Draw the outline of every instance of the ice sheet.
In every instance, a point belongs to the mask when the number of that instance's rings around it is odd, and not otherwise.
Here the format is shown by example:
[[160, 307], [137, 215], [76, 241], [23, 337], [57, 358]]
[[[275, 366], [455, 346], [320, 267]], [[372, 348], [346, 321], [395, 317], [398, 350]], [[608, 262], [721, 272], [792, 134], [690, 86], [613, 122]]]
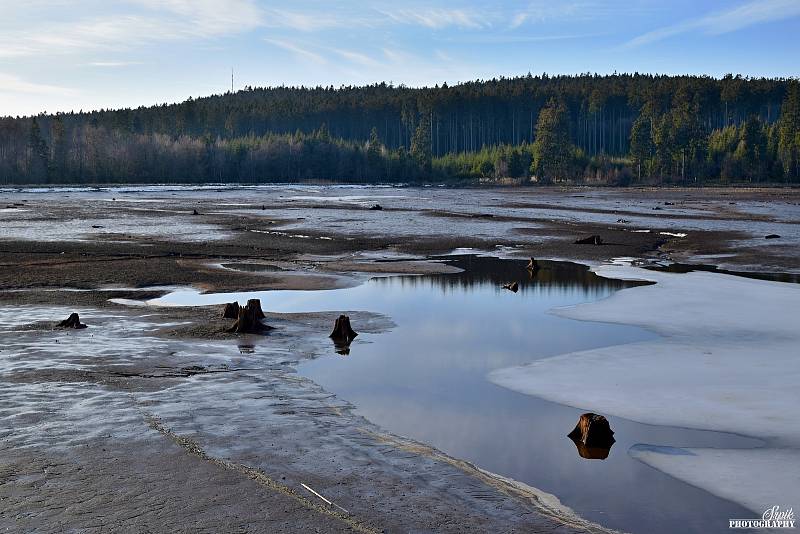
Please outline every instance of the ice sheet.
[[[517, 391], [588, 410], [619, 416], [645, 423], [732, 432], [764, 439], [767, 446], [751, 456], [759, 461], [749, 465], [750, 451], [743, 450], [727, 454], [712, 450], [692, 450], [694, 456], [641, 450], [631, 452], [638, 458], [670, 474], [749, 507], [756, 508], [782, 494], [790, 505], [800, 503], [800, 461], [786, 463], [786, 455], [800, 459], [800, 426], [796, 422], [795, 410], [800, 400], [800, 333], [796, 321], [800, 314], [800, 286], [703, 272], [680, 274], [656, 272], [619, 264], [596, 267], [598, 274], [615, 278], [652, 280], [657, 284], [621, 290], [603, 301], [554, 310], [555, 314], [575, 319], [638, 325], [662, 334], [658, 340], [561, 355], [522, 366], [497, 370], [488, 375], [491, 381]], [[753, 481], [755, 464], [760, 465], [760, 481]], [[733, 478], [740, 487], [734, 491], [728, 489]]]
[[796, 466], [800, 465], [800, 451], [791, 449], [701, 449], [662, 447], [638, 444], [630, 449], [629, 454], [654, 468], [732, 501], [740, 503], [754, 512], [753, 518], [760, 517], [765, 510], [777, 505], [784, 509], [798, 506], [797, 489], [800, 486], [800, 475]]

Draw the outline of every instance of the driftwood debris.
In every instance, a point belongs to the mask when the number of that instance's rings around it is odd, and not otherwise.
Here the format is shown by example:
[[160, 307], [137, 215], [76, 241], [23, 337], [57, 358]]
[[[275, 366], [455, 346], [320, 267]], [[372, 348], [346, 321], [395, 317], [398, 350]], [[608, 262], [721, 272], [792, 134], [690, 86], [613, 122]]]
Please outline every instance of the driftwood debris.
[[58, 323], [57, 327], [61, 328], [82, 329], [87, 328], [87, 325], [80, 322], [79, 313], [71, 313], [68, 318]]
[[308, 491], [320, 499], [328, 505], [333, 506], [339, 509], [346, 514], [350, 514], [347, 510], [335, 503], [326, 498], [306, 484], [301, 482], [301, 486]]
[[506, 289], [515, 293], [519, 291], [519, 286], [518, 282], [514, 281], [515, 282], [508, 283], [501, 286], [505, 289]]
[[573, 244], [582, 244], [601, 245], [604, 243], [599, 235], [593, 235], [588, 237], [576, 240]]
[[349, 317], [345, 315], [340, 315], [335, 321], [333, 330], [329, 337], [333, 340], [337, 352], [345, 355], [349, 353], [349, 346], [358, 335], [359, 334], [352, 329]]
[[223, 313], [223, 318], [230, 319], [238, 319], [239, 312], [240, 306], [237, 302], [226, 303]]
[[265, 316], [261, 308], [260, 300], [256, 299], [250, 299], [246, 306], [238, 308], [238, 313], [236, 322], [229, 331], [233, 333], [241, 333], [260, 334], [272, 328], [262, 323], [262, 320]]

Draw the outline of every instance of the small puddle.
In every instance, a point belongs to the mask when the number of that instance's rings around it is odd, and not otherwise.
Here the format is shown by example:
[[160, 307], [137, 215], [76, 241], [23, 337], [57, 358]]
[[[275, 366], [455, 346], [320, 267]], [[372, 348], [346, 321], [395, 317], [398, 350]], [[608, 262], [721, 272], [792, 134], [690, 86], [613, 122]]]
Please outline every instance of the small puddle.
[[[747, 510], [670, 477], [630, 457], [626, 451], [635, 444], [644, 443], [678, 447], [757, 447], [758, 440], [714, 432], [645, 425], [609, 416], [616, 440], [610, 451], [579, 451], [567, 435], [583, 411], [497, 387], [485, 378], [490, 371], [574, 351], [653, 339], [655, 334], [636, 327], [574, 321], [547, 313], [553, 308], [602, 299], [619, 290], [640, 284], [598, 277], [586, 267], [568, 262], [541, 262], [542, 269], [529, 275], [524, 261], [474, 256], [449, 256], [440, 260], [465, 270], [459, 274], [379, 277], [353, 288], [324, 291], [277, 291], [202, 295], [193, 290], [176, 291], [152, 303], [175, 305], [207, 305], [261, 297], [264, 308], [274, 312], [349, 311], [363, 310], [386, 314], [398, 325], [387, 333], [358, 335], [345, 356], [336, 353], [332, 342], [329, 355], [299, 364], [298, 372], [356, 406], [356, 412], [391, 432], [433, 445], [451, 456], [464, 459], [484, 469], [550, 492], [585, 518], [625, 531], [647, 533], [702, 533], [727, 531], [728, 517], [749, 517]], [[500, 285], [516, 281], [520, 288], [515, 294]], [[575, 402], [580, 405], [580, 391], [575, 391]]]

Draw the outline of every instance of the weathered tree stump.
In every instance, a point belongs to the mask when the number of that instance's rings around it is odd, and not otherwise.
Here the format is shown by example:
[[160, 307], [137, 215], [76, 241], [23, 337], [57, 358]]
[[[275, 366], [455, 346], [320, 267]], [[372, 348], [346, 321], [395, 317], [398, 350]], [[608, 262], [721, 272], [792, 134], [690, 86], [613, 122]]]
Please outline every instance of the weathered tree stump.
[[503, 285], [502, 287], [515, 293], [519, 290], [519, 285], [517, 281], [509, 283]]
[[230, 319], [238, 319], [240, 306], [237, 302], [226, 303], [223, 314], [223, 318]]
[[82, 329], [87, 328], [87, 325], [80, 322], [79, 313], [71, 313], [68, 318], [58, 323], [57, 327], [61, 328]]
[[345, 315], [340, 315], [335, 321], [333, 330], [329, 337], [333, 340], [337, 348], [341, 350], [346, 349], [358, 334], [352, 329], [349, 317]]
[[266, 317], [262, 310], [261, 305], [260, 299], [249, 299], [247, 303], [246, 307], [253, 309], [255, 314], [258, 319], [263, 319]]
[[597, 235], [593, 235], [588, 237], [576, 240], [573, 244], [581, 244], [602, 245], [603, 243], [601, 237]]
[[576, 427], [567, 436], [576, 442], [579, 442], [588, 447], [610, 447], [615, 441], [612, 431], [608, 422], [604, 416], [592, 413], [584, 413], [580, 417]]
[[238, 312], [237, 321], [229, 331], [233, 333], [239, 333], [260, 334], [272, 328], [262, 323], [262, 319], [265, 317], [261, 309], [260, 300], [256, 299], [250, 299], [245, 307], [239, 307]]
[[530, 271], [534, 271], [539, 270], [540, 266], [534, 257], [530, 257], [530, 259], [528, 263], [526, 268]]

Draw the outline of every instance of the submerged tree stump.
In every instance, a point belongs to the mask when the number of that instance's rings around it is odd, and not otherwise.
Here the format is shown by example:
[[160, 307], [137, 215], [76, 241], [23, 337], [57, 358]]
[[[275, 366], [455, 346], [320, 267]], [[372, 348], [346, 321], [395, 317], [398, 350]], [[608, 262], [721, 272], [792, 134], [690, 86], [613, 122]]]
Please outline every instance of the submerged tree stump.
[[576, 240], [573, 244], [582, 244], [601, 245], [604, 243], [599, 235], [593, 235], [588, 237]]
[[239, 306], [238, 302], [226, 303], [223, 314], [223, 318], [230, 319], [238, 319], [240, 306]]
[[349, 317], [345, 315], [340, 315], [335, 321], [333, 330], [329, 337], [333, 340], [338, 349], [346, 349], [358, 334], [358, 333], [353, 330], [351, 326]]
[[238, 312], [237, 321], [228, 332], [237, 333], [260, 334], [272, 328], [262, 323], [262, 320], [265, 316], [261, 309], [260, 300], [256, 299], [250, 299], [245, 307], [239, 307]]
[[58, 323], [57, 327], [61, 328], [82, 329], [87, 328], [87, 325], [80, 322], [79, 313], [71, 313], [68, 318]]
[[519, 285], [517, 281], [509, 283], [503, 285], [502, 287], [515, 293], [519, 290]]
[[604, 416], [593, 413], [584, 413], [580, 417], [576, 426], [568, 435], [569, 438], [588, 447], [600, 447], [610, 448], [615, 441], [612, 431], [608, 422]]

